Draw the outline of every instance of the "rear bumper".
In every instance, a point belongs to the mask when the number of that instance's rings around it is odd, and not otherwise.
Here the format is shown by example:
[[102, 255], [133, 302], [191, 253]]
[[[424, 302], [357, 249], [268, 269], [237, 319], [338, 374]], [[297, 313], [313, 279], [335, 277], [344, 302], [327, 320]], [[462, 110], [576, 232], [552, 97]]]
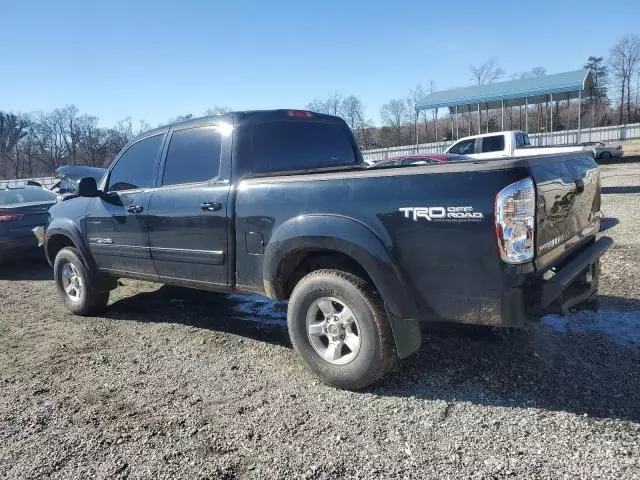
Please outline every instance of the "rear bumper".
[[576, 290], [577, 284], [583, 285], [587, 289], [584, 293], [592, 290], [594, 294], [598, 284], [600, 270], [599, 267], [599, 258], [613, 245], [613, 240], [609, 237], [601, 237], [560, 270], [551, 278], [543, 283], [541, 287], [540, 307], [547, 308], [567, 296], [568, 290]]
[[600, 272], [600, 258], [613, 245], [613, 240], [609, 237], [601, 237], [582, 250], [569, 261], [560, 267], [549, 271], [542, 277], [538, 277], [531, 283], [514, 290], [503, 299], [503, 319], [506, 325], [517, 323], [526, 318], [539, 317], [552, 313], [564, 315], [576, 310], [595, 309]]

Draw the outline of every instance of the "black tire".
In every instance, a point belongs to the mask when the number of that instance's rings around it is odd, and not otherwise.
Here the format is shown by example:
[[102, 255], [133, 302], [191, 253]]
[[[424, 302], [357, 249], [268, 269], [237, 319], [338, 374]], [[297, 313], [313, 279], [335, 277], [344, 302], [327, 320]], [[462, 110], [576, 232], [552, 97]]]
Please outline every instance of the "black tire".
[[604, 160], [611, 159], [612, 157], [611, 153], [605, 151], [601, 153], [599, 158]]
[[[109, 291], [100, 292], [96, 291], [90, 281], [84, 262], [83, 262], [77, 249], [71, 247], [67, 247], [60, 250], [55, 257], [54, 266], [54, 277], [58, 291], [66, 306], [73, 314], [81, 316], [89, 316], [104, 311], [107, 305], [109, 297]], [[83, 287], [77, 301], [72, 300], [65, 290], [63, 282], [63, 270], [66, 264], [71, 264], [75, 269]]]
[[[288, 326], [291, 342], [307, 368], [322, 381], [335, 387], [352, 390], [361, 389], [377, 381], [391, 369], [398, 359], [389, 322], [381, 301], [366, 282], [355, 275], [335, 270], [318, 270], [307, 275], [296, 285], [289, 300], [288, 309]], [[336, 365], [326, 360], [314, 349], [307, 331], [307, 313], [314, 302], [323, 297], [333, 297], [348, 306], [357, 320], [360, 339], [360, 346], [354, 358], [344, 365]]]

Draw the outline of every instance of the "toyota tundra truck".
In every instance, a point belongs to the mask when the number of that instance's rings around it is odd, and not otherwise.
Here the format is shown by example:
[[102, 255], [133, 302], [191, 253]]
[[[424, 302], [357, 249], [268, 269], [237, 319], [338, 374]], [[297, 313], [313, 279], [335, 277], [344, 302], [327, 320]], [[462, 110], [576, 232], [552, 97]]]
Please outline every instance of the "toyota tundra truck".
[[52, 206], [47, 228], [35, 231], [45, 248], [61, 298], [74, 315], [93, 315], [107, 307], [110, 291], [125, 277], [217, 292], [245, 292], [288, 301], [287, 321], [291, 342], [305, 366], [324, 382], [345, 389], [360, 389], [380, 379], [396, 361], [414, 353], [421, 345], [420, 322], [443, 321], [503, 327], [522, 326], [550, 312], [563, 314], [596, 307], [600, 258], [613, 241], [598, 235], [600, 219], [600, 185], [598, 168], [589, 152], [510, 159], [456, 162], [404, 168], [368, 169], [351, 132], [341, 118], [305, 111], [276, 110], [238, 112], [185, 121], [147, 132], [123, 148], [99, 183], [92, 176], [80, 180], [76, 197]]

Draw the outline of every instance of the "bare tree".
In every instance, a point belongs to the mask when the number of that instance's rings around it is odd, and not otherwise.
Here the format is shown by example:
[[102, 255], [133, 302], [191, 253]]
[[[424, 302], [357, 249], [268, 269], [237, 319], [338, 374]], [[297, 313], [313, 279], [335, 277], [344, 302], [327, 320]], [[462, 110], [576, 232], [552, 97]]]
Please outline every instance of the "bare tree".
[[407, 107], [406, 102], [400, 99], [392, 99], [381, 107], [380, 114], [383, 126], [383, 130], [386, 128], [390, 135], [393, 146], [402, 145], [408, 143], [407, 126], [411, 124], [411, 113]]
[[341, 94], [334, 92], [325, 100], [314, 99], [305, 106], [305, 109], [313, 112], [326, 114], [338, 116], [342, 116], [342, 108], [343, 98]]
[[500, 67], [495, 58], [491, 58], [487, 61], [479, 66], [471, 65], [470, 64], [471, 76], [470, 80], [473, 84], [481, 86], [493, 83], [501, 78], [504, 74], [504, 70]]
[[78, 118], [79, 137], [78, 141], [83, 158], [83, 162], [93, 166], [104, 166], [106, 162], [106, 158], [108, 153], [109, 141], [109, 136], [106, 130], [98, 126], [98, 118], [93, 116], [83, 115]]
[[68, 159], [70, 152], [69, 147], [69, 141], [66, 135], [67, 131], [63, 116], [60, 112], [59, 108], [48, 114], [40, 113], [34, 115], [32, 133], [37, 150], [37, 156], [46, 171], [52, 172], [57, 168], [62, 165], [64, 160]]
[[627, 121], [631, 121], [631, 81], [640, 64], [640, 36], [636, 35], [626, 35], [611, 49], [609, 62], [620, 89], [620, 107], [619, 122], [623, 124], [623, 113], [626, 97]]
[[365, 123], [364, 114], [364, 107], [361, 101], [355, 95], [351, 95], [343, 99], [339, 108], [341, 115], [353, 132], [356, 132], [363, 127]]
[[229, 107], [225, 106], [217, 106], [217, 105], [210, 108], [205, 111], [205, 115], [210, 116], [229, 113], [229, 112], [233, 110]]
[[[487, 61], [479, 66], [474, 65], [470, 65], [471, 76], [470, 81], [474, 84], [480, 86], [491, 84], [503, 77], [505, 72], [499, 65], [496, 58], [491, 58]], [[487, 120], [487, 127], [488, 129], [489, 117], [489, 109], [488, 104], [485, 105]], [[480, 118], [480, 123], [482, 123], [482, 118]]]
[[7, 167], [9, 163], [13, 163], [13, 173], [17, 178], [19, 174], [20, 159], [19, 150], [17, 150], [19, 143], [28, 133], [29, 123], [26, 119], [14, 114], [0, 112], [0, 167], [4, 166]]

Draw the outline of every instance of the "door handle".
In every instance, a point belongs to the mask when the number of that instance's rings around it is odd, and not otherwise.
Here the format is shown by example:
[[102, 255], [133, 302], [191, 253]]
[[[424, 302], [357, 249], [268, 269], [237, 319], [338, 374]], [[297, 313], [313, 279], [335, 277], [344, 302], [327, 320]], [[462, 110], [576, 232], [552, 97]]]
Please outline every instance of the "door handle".
[[585, 184], [584, 186], [584, 181], [580, 179], [576, 179], [578, 180], [575, 180], [576, 188], [577, 193], [581, 193], [584, 192]]
[[140, 205], [134, 205], [127, 207], [127, 213], [137, 214], [141, 213], [143, 211], [143, 207]]
[[200, 209], [204, 211], [211, 211], [211, 212], [220, 210], [222, 208], [222, 204], [214, 202], [204, 202], [200, 204]]

